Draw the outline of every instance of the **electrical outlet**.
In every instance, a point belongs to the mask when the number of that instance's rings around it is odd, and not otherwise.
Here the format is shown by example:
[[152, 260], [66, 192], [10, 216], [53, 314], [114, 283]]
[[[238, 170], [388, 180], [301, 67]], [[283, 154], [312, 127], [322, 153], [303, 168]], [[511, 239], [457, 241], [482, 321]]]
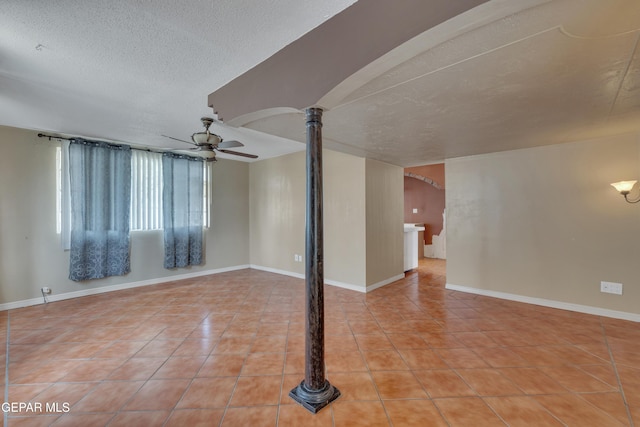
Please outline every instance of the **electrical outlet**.
[[48, 287], [42, 287], [41, 290], [43, 294], [51, 294], [51, 289]]
[[417, 208], [413, 208], [413, 212], [414, 214], [418, 213], [418, 209]]
[[294, 256], [294, 261], [297, 262], [302, 262], [302, 255], [296, 254]]
[[609, 293], [613, 294], [622, 295], [623, 291], [623, 285], [624, 284], [620, 283], [601, 281], [601, 292], [605, 293]]

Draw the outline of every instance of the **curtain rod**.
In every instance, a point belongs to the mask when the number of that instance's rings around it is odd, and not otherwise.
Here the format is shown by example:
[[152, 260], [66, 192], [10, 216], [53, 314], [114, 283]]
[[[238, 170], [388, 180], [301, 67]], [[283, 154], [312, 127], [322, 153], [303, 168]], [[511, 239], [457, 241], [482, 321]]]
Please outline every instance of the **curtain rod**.
[[[133, 146], [129, 144], [112, 142], [113, 141], [96, 140], [98, 141], [116, 145], [127, 145], [133, 150], [143, 151], [150, 152], [159, 153], [161, 154], [167, 152], [173, 153], [173, 150], [169, 149], [165, 150], [161, 150], [149, 148], [142, 148]], [[46, 134], [42, 133], [38, 133], [37, 136], [41, 138], [48, 138], [50, 142], [53, 139], [70, 141], [76, 138], [70, 138]], [[201, 157], [199, 156], [180, 153], [178, 155], [184, 155], [190, 157]], [[84, 139], [86, 138], [78, 137], [76, 139]]]

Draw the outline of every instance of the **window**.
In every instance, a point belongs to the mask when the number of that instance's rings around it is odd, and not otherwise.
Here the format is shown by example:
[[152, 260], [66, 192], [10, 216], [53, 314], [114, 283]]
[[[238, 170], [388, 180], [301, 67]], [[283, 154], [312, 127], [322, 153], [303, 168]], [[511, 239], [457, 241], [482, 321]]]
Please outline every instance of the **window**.
[[131, 231], [143, 230], [158, 230], [162, 228], [162, 155], [159, 153], [135, 150], [132, 153], [131, 199], [130, 228]]
[[[130, 231], [159, 230], [163, 229], [162, 220], [162, 154], [140, 150], [132, 150], [132, 157], [131, 206], [130, 217]], [[65, 227], [63, 219], [64, 212], [70, 215], [70, 199], [68, 194], [65, 195], [65, 187], [68, 193], [68, 186], [63, 181], [68, 178], [68, 165], [63, 156], [63, 148], [59, 146], [56, 151], [56, 233], [66, 235], [70, 227]], [[205, 228], [210, 228], [210, 212], [212, 193], [211, 185], [212, 163], [203, 162], [204, 167], [203, 222]], [[63, 243], [63, 247], [68, 248], [68, 243]], [[63, 144], [64, 147], [69, 145]]]

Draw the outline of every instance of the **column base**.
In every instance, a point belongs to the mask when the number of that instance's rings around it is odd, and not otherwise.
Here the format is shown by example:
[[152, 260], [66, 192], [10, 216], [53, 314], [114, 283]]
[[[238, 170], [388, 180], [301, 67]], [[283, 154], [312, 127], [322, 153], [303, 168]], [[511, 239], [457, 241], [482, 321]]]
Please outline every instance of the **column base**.
[[296, 387], [290, 391], [289, 396], [298, 403], [314, 414], [316, 413], [340, 396], [340, 391], [325, 380], [325, 383], [322, 389], [318, 390], [309, 390], [303, 381]]

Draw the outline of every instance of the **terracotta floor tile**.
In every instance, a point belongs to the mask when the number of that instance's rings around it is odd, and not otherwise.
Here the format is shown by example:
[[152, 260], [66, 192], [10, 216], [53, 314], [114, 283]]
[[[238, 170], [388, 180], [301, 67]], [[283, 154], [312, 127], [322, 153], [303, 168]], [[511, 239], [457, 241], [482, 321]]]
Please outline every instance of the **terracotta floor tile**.
[[578, 365], [583, 364], [601, 364], [610, 362], [609, 357], [603, 359], [588, 352], [577, 346], [571, 345], [572, 346], [567, 345], [565, 346], [551, 346], [547, 347], [550, 352], [560, 358], [566, 363], [574, 364]]
[[46, 412], [46, 403], [55, 404], [52, 412], [56, 412], [66, 404], [70, 407], [74, 405], [97, 386], [99, 383], [56, 383], [51, 386], [37, 395], [33, 400], [35, 402], [44, 403], [44, 409]]
[[592, 405], [605, 412], [622, 424], [626, 424], [629, 423], [629, 415], [621, 393], [585, 393], [580, 395], [584, 399], [592, 404]]
[[174, 410], [164, 427], [183, 427], [187, 426], [192, 427], [205, 427], [218, 426], [224, 414], [224, 409], [184, 409], [180, 410]]
[[179, 409], [202, 409], [225, 408], [229, 402], [232, 393], [236, 385], [237, 377], [213, 377], [211, 378], [195, 378], [191, 383], [179, 402], [176, 407]]
[[305, 336], [300, 334], [291, 334], [291, 333], [287, 336], [286, 351], [289, 352], [304, 352], [305, 346]]
[[325, 351], [329, 352], [344, 351], [358, 351], [358, 346], [355, 339], [353, 335], [325, 335]]
[[562, 422], [568, 425], [593, 426], [618, 426], [625, 425], [618, 422], [615, 418], [581, 398], [580, 396], [571, 394], [562, 394], [564, 395], [542, 396], [538, 396], [532, 397]]
[[[288, 318], [284, 321], [276, 317], [276, 313], [269, 313], [270, 316], [261, 315], [261, 320], [258, 329], [256, 333], [257, 336], [287, 336], [289, 329], [289, 323]], [[269, 321], [269, 318], [274, 319]]]
[[217, 339], [202, 338], [200, 339], [187, 339], [182, 342], [172, 355], [174, 357], [207, 356], [208, 356], [216, 345], [218, 341]]
[[458, 369], [457, 372], [468, 385], [480, 396], [495, 396], [518, 395], [523, 393], [517, 386], [495, 369]]
[[290, 375], [283, 375], [283, 381], [281, 390], [280, 403], [283, 404], [292, 404], [297, 403], [289, 396], [289, 392], [299, 385], [304, 379], [304, 374], [292, 374]]
[[499, 370], [500, 373], [523, 391], [524, 393], [532, 395], [539, 394], [553, 394], [566, 393], [569, 391], [557, 382], [546, 375], [539, 368], [504, 368]]
[[79, 362], [76, 367], [71, 370], [68, 374], [62, 377], [60, 381], [67, 382], [84, 382], [99, 381], [109, 376], [114, 371], [124, 363], [127, 359], [94, 359], [90, 360]]
[[155, 373], [152, 377], [152, 379], [160, 379], [193, 378], [201, 368], [206, 358], [205, 356], [192, 356], [190, 357], [169, 357], [165, 362]]
[[431, 426], [436, 427], [447, 427], [448, 425], [432, 402], [428, 400], [387, 400], [383, 402], [386, 410], [394, 426], [421, 427]]
[[253, 336], [243, 336], [238, 336], [222, 337], [218, 342], [214, 349], [213, 348], [212, 354], [227, 354], [232, 353], [247, 354], [253, 342]]
[[385, 334], [380, 333], [378, 334], [358, 335], [354, 335], [359, 348], [362, 351], [389, 350], [395, 350], [395, 348]]
[[244, 354], [213, 354], [207, 358], [198, 372], [196, 377], [239, 376], [246, 357]]
[[[50, 360], [52, 361], [43, 362], [40, 366], [24, 375], [11, 379], [12, 383], [19, 384], [46, 383], [56, 382], [65, 376], [75, 368], [77, 367], [79, 361], [67, 360]], [[10, 380], [12, 377], [10, 374]]]
[[415, 333], [411, 334], [388, 334], [387, 336], [395, 348], [399, 350], [402, 349], [426, 349], [430, 348], [429, 346], [420, 334]]
[[285, 353], [250, 353], [245, 360], [244, 365], [241, 371], [241, 375], [245, 376], [254, 375], [270, 375], [283, 374], [284, 362]]
[[284, 353], [286, 348], [287, 336], [285, 335], [268, 335], [266, 336], [260, 336], [256, 337], [250, 349], [250, 353]]
[[497, 347], [498, 345], [495, 341], [491, 339], [488, 335], [482, 332], [458, 332], [453, 334], [454, 337], [468, 347]]
[[381, 328], [377, 322], [373, 321], [349, 320], [348, 324], [354, 334], [378, 334], [383, 332], [382, 328]]
[[8, 402], [25, 402], [29, 401], [33, 399], [39, 394], [53, 385], [49, 383], [35, 383], [37, 384], [17, 385], [9, 385], [8, 390]]
[[501, 330], [499, 331], [488, 331], [483, 333], [490, 338], [496, 343], [500, 346], [514, 347], [517, 346], [526, 346], [531, 343], [528, 342], [516, 332], [509, 330]]
[[548, 376], [572, 392], [582, 393], [587, 392], [605, 392], [616, 391], [617, 387], [615, 387], [599, 380], [577, 367], [569, 366], [564, 366], [560, 367], [542, 367], [539, 369]]
[[371, 373], [375, 384], [382, 399], [405, 399], [412, 398], [423, 399], [428, 397], [422, 386], [413, 373], [406, 371], [377, 371]]
[[[163, 330], [156, 336], [155, 340], [165, 340], [178, 339], [183, 340], [191, 334], [196, 327], [195, 325], [187, 325], [183, 326], [179, 324], [178, 326], [168, 327]], [[180, 308], [180, 310], [185, 310], [184, 308]]]
[[362, 354], [370, 371], [379, 371], [383, 370], [387, 371], [394, 370], [408, 370], [410, 369], [398, 352], [395, 349], [390, 351], [364, 351]]
[[578, 344], [577, 347], [605, 361], [609, 362], [611, 359], [610, 348], [604, 343], [600, 343], [596, 344]]
[[473, 397], [467, 397], [463, 398], [452, 398], [436, 399], [432, 401], [438, 408], [451, 427], [466, 426], [472, 427], [491, 426], [502, 426], [506, 425], [482, 399]]
[[354, 401], [340, 401], [339, 399], [331, 405], [334, 417], [335, 427], [388, 427], [390, 424], [381, 401], [372, 402]]
[[619, 387], [618, 378], [611, 364], [603, 364], [599, 365], [579, 365], [578, 368], [592, 376], [616, 389]]
[[528, 362], [510, 349], [509, 348], [491, 347], [480, 347], [476, 348], [469, 348], [492, 367], [496, 368], [505, 367], [522, 367], [531, 366]]
[[500, 417], [507, 425], [515, 427], [522, 427], [539, 426], [550, 427], [555, 426], [562, 427], [564, 424], [560, 422], [540, 404], [530, 397], [520, 396], [511, 396], [507, 397], [488, 397], [483, 399]]
[[276, 376], [267, 376], [239, 377], [229, 405], [233, 407], [244, 406], [277, 405], [280, 399], [282, 380], [282, 375]]
[[172, 410], [176, 405], [189, 385], [190, 381], [183, 379], [165, 379], [161, 380], [148, 380], [133, 397], [125, 406], [123, 410], [130, 411], [149, 410], [153, 411], [158, 410]]
[[454, 335], [449, 333], [423, 333], [419, 335], [421, 335], [426, 343], [431, 347], [435, 349], [462, 348], [466, 347], [463, 343], [456, 339]]
[[633, 423], [632, 425], [640, 425], [640, 406], [630, 406], [630, 412]]
[[134, 426], [157, 427], [162, 427], [170, 414], [170, 411], [124, 411], [117, 414], [109, 423], [109, 427], [127, 427]]
[[[68, 413], [61, 416], [54, 422], [50, 425], [53, 427], [73, 427], [96, 426], [105, 426], [114, 416], [114, 414], [108, 413], [86, 414], [80, 414]], [[11, 423], [12, 427], [15, 424]]]
[[441, 370], [426, 370], [414, 371], [414, 374], [423, 386], [431, 398], [451, 397], [476, 396], [476, 392], [472, 390], [464, 380], [453, 370], [447, 369]]
[[248, 426], [255, 427], [276, 427], [278, 406], [257, 406], [259, 407], [229, 408], [227, 410], [222, 421], [221, 427], [244, 427]]
[[168, 358], [131, 358], [125, 362], [108, 376], [107, 379], [112, 380], [145, 380], [151, 377], [165, 362]]
[[9, 401], [69, 401], [72, 412], [63, 415], [9, 416], [9, 426], [68, 425], [214, 425], [325, 426], [416, 425], [553, 425], [608, 426], [640, 424], [640, 331], [635, 323], [447, 290], [445, 261], [426, 259], [405, 278], [366, 294], [325, 285], [325, 365], [327, 378], [343, 395], [314, 417], [287, 395], [305, 378], [305, 292], [302, 279], [247, 269], [0, 312], [0, 342], [6, 342], [9, 315], [11, 320], [9, 353], [0, 345], [0, 381], [5, 380], [5, 360], [9, 358]]
[[[53, 424], [61, 415], [39, 415], [37, 416], [28, 416], [18, 417], [8, 416], [8, 424], [12, 427], [47, 427]], [[107, 419], [107, 423], [109, 418], [105, 416], [103, 419]], [[114, 414], [108, 414], [112, 417]]]
[[134, 355], [144, 347], [147, 343], [147, 341], [116, 341], [106, 348], [98, 353], [95, 357], [98, 358], [120, 358], [127, 359]]
[[144, 385], [143, 381], [112, 381], [107, 382], [103, 382], [96, 386], [91, 392], [72, 407], [73, 413], [84, 412], [116, 412], [129, 401], [134, 394]]
[[333, 425], [333, 421], [332, 412], [330, 407], [325, 407], [317, 413], [313, 414], [298, 404], [283, 404], [285, 405], [280, 405], [278, 419], [277, 423], [278, 427], [329, 427]]
[[404, 349], [398, 351], [408, 366], [413, 370], [436, 369], [440, 369], [447, 368], [447, 365], [434, 351], [426, 349]]
[[481, 359], [477, 354], [470, 350], [465, 348], [447, 348], [445, 349], [437, 349], [436, 352], [440, 357], [449, 367], [466, 369], [473, 368], [484, 368], [490, 366]]
[[352, 372], [367, 371], [367, 366], [360, 352], [329, 352], [325, 354], [325, 361], [327, 372]]
[[623, 366], [617, 366], [621, 383], [627, 400], [630, 405], [640, 407], [640, 369], [636, 369]]
[[379, 398], [371, 376], [369, 373], [363, 372], [355, 372], [351, 373], [334, 373], [327, 376], [327, 378], [334, 387], [338, 388], [341, 394], [340, 397], [341, 400], [378, 400]]
[[305, 352], [289, 352], [285, 354], [285, 361], [284, 374], [293, 374], [297, 373], [304, 374], [305, 370]]

